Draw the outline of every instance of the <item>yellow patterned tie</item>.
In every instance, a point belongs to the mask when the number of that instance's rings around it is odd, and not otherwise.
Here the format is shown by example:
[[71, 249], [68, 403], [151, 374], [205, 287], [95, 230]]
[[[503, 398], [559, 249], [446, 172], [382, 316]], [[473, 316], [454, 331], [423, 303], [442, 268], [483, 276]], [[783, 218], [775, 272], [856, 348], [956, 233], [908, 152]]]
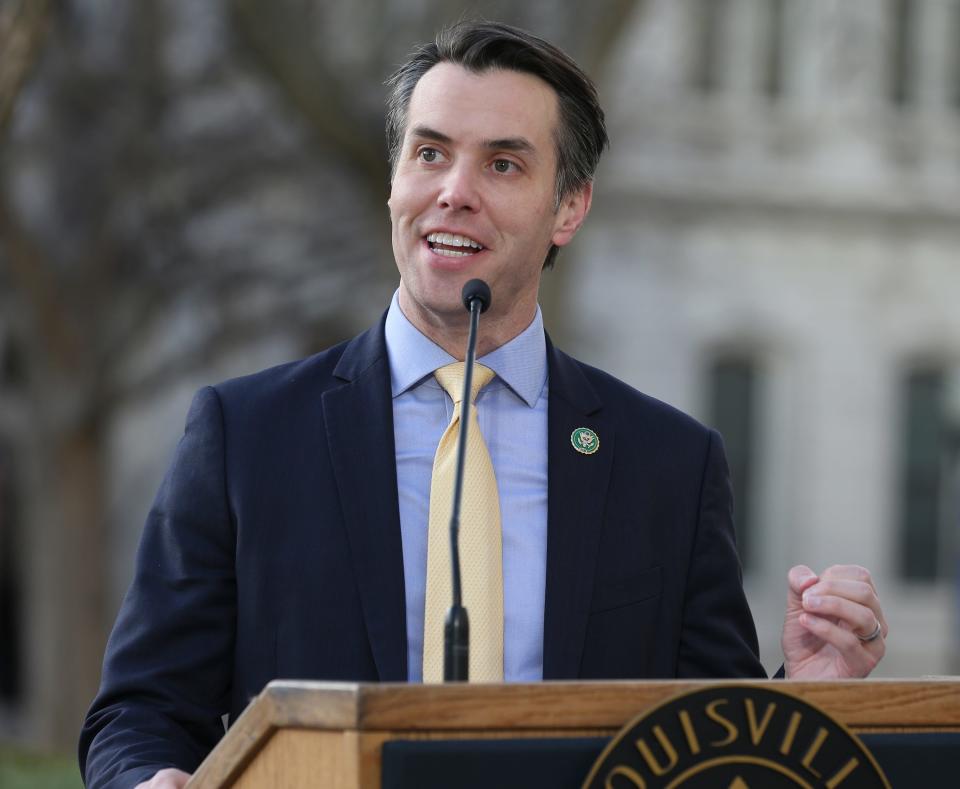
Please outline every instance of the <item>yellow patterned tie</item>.
[[[461, 511], [459, 543], [462, 571], [462, 602], [468, 611], [470, 632], [469, 680], [476, 682], [501, 682], [503, 678], [503, 601], [502, 546], [499, 499], [494, 472], [488, 449], [480, 432], [475, 408], [470, 408]], [[441, 682], [443, 678], [443, 635], [445, 618], [452, 600], [449, 525], [451, 515], [465, 363], [459, 362], [438, 369], [434, 376], [455, 402], [452, 419], [441, 438], [435, 456], [431, 484], [424, 625], [423, 682]], [[472, 382], [471, 403], [475, 401], [478, 393], [494, 376], [493, 370], [475, 363]]]

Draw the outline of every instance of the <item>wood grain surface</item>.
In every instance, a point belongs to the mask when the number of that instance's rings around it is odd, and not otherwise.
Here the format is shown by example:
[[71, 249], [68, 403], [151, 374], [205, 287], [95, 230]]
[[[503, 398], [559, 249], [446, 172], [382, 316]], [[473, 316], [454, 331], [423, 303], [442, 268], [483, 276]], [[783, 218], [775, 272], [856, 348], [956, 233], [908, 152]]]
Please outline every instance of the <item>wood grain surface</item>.
[[381, 743], [391, 739], [447, 739], [476, 738], [610, 736], [634, 718], [680, 694], [722, 685], [753, 685], [792, 694], [820, 708], [857, 733], [903, 731], [960, 731], [960, 679], [949, 678], [921, 680], [872, 680], [828, 682], [752, 681], [546, 682], [530, 684], [465, 685], [355, 684], [289, 681], [272, 681], [244, 712], [196, 773], [188, 789], [210, 789], [214, 787], [289, 786], [379, 787]]

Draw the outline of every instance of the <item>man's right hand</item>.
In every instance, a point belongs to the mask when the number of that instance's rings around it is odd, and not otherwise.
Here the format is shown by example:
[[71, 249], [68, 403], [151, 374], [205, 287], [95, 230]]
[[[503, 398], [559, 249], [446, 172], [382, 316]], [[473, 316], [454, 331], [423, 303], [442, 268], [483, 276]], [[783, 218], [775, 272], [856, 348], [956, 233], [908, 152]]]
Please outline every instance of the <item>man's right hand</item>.
[[168, 768], [158, 771], [149, 781], [138, 784], [134, 789], [183, 789], [186, 785], [191, 776], [185, 772], [174, 768]]

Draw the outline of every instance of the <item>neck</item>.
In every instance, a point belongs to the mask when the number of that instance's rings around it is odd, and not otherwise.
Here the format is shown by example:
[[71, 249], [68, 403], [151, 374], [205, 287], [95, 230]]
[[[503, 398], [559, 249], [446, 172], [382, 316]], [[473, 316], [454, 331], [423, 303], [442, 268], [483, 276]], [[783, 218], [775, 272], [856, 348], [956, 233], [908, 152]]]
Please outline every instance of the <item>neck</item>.
[[[462, 362], [465, 358], [470, 316], [465, 309], [453, 319], [419, 309], [409, 304], [401, 289], [399, 305], [405, 316], [417, 329], [457, 360]], [[527, 309], [515, 308], [509, 316], [503, 316], [487, 313], [480, 318], [477, 340], [476, 355], [479, 358], [495, 350], [516, 337], [530, 325], [536, 313], [536, 301]]]

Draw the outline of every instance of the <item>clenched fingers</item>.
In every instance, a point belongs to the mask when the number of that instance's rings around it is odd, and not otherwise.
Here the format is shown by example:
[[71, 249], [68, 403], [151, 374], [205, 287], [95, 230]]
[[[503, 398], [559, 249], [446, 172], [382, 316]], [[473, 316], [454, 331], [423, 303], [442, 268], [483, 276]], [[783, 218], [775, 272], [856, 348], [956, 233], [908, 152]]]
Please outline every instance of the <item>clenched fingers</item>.
[[864, 568], [854, 565], [840, 565], [829, 568], [821, 573], [817, 582], [807, 586], [802, 595], [802, 605], [805, 612], [829, 618], [862, 638], [866, 638], [875, 632], [878, 624], [883, 638], [888, 635], [888, 627], [870, 572]]

